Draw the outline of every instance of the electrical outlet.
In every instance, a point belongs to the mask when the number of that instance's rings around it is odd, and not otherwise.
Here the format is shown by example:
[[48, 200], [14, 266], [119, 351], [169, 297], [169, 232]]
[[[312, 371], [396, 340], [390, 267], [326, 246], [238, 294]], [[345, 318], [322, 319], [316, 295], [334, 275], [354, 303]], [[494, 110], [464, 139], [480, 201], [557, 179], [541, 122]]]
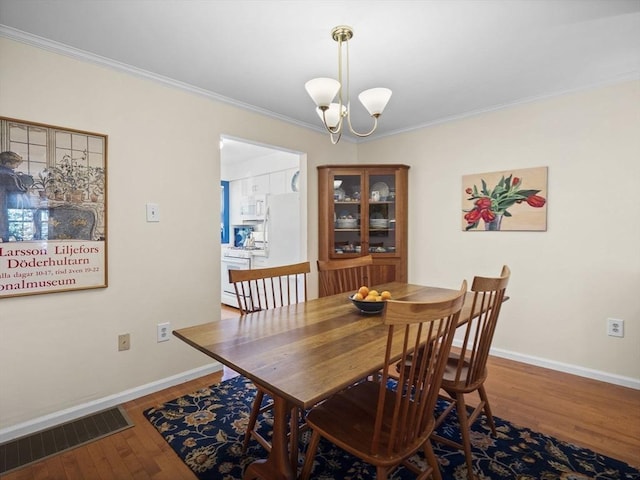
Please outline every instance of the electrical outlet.
[[624, 337], [624, 320], [611, 318], [607, 318], [607, 334], [610, 336], [620, 337]]
[[122, 334], [118, 336], [118, 350], [121, 351], [125, 351], [130, 349], [130, 334], [126, 333], [128, 334]]
[[157, 324], [157, 342], [161, 342], [168, 341], [170, 338], [171, 329], [170, 326], [170, 322], [167, 322], [163, 323]]

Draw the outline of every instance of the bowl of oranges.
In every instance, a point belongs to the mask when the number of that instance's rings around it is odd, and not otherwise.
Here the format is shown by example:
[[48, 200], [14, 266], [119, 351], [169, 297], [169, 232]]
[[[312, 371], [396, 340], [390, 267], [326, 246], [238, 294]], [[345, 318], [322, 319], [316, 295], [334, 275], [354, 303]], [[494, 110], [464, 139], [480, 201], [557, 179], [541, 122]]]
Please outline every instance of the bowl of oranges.
[[370, 289], [366, 286], [362, 286], [356, 293], [352, 294], [349, 298], [356, 308], [363, 313], [372, 314], [380, 313], [384, 309], [385, 301], [391, 298], [391, 293], [388, 291], [379, 292], [374, 289]]

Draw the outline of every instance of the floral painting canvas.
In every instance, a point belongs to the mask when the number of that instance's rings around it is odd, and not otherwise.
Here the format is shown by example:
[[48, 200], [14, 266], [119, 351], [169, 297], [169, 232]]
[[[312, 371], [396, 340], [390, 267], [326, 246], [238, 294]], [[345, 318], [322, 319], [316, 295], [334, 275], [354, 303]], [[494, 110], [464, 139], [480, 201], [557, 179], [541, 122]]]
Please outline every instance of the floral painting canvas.
[[462, 230], [467, 231], [546, 231], [547, 207], [548, 203], [547, 194], [547, 167], [532, 168], [467, 175], [463, 176], [462, 187]]

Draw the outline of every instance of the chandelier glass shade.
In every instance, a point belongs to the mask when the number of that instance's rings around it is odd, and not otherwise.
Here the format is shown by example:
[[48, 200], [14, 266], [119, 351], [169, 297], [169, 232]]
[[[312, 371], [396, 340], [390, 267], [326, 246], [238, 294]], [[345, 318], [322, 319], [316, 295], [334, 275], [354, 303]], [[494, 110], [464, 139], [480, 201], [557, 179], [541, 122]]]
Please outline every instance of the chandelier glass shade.
[[[365, 133], [360, 133], [354, 130], [351, 124], [351, 109], [349, 93], [349, 64], [348, 41], [354, 35], [350, 26], [337, 26], [332, 31], [332, 37], [338, 44], [338, 80], [330, 78], [316, 78], [306, 82], [305, 87], [308, 93], [315, 103], [317, 112], [330, 136], [332, 143], [337, 144], [341, 137], [345, 121], [351, 133], [359, 137], [365, 137], [370, 135], [376, 130], [378, 120], [393, 93], [389, 88], [373, 88], [361, 92], [358, 97], [360, 101], [375, 121], [371, 130]], [[346, 60], [344, 69], [342, 55], [344, 49], [346, 53]], [[343, 83], [343, 70], [346, 72], [345, 77], [347, 83]]]

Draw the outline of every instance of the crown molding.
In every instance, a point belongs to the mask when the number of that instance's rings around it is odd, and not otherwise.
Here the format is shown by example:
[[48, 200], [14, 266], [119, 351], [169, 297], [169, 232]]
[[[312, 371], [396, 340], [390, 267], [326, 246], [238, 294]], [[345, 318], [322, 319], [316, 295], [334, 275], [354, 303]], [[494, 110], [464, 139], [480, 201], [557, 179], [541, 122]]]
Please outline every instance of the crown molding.
[[[197, 95], [290, 124], [326, 135], [326, 130], [317, 125], [308, 124], [258, 107], [235, 100], [213, 92], [104, 57], [4, 25], [0, 23], [0, 35], [9, 39], [63, 55], [109, 68]], [[640, 70], [636, 70], [602, 81], [571, 89], [567, 89], [536, 96], [522, 98], [509, 102], [445, 117], [432, 121], [402, 129], [395, 130], [383, 133], [379, 131], [374, 137], [354, 138], [343, 134], [343, 139], [352, 143], [365, 143], [400, 134], [407, 133], [484, 114], [545, 100], [595, 89], [635, 80], [640, 80]]]
[[433, 121], [403, 129], [396, 130], [380, 134], [373, 139], [363, 139], [358, 142], [361, 143], [395, 135], [412, 132], [422, 129], [466, 119], [484, 114], [516, 107], [523, 105], [551, 99], [567, 95], [575, 94], [628, 82], [640, 80], [640, 70], [635, 70], [603, 81], [590, 84], [575, 88], [558, 91], [536, 96], [522, 98], [507, 103], [499, 104], [484, 108], [445, 117]]
[[28, 45], [79, 60], [106, 67], [138, 77], [223, 103], [248, 111], [321, 133], [325, 131], [317, 126], [294, 120], [289, 117], [226, 97], [222, 95], [167, 77], [160, 75], [111, 59], [32, 34], [4, 25], [0, 24], [0, 36]]

